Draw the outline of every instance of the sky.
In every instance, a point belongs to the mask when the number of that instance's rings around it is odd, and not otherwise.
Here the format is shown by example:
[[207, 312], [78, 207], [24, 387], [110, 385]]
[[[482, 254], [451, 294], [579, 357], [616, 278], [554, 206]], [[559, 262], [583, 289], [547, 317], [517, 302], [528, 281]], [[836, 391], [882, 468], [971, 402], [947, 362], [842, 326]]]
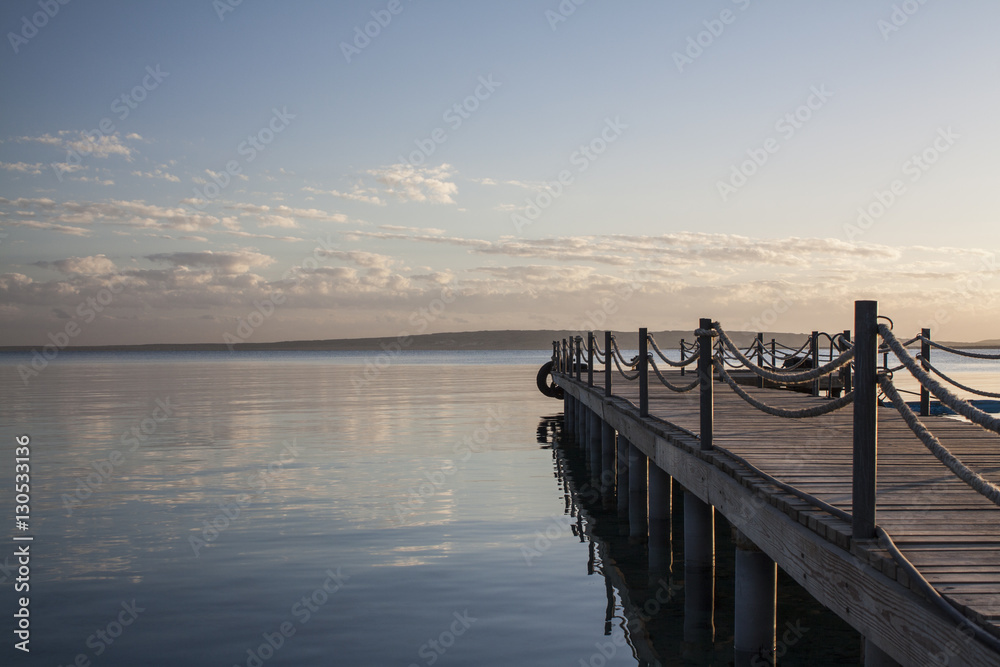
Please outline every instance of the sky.
[[1000, 86], [1000, 4], [984, 0], [828, 0], [815, 2], [598, 0], [153, 1], [6, 0], [0, 14], [0, 345], [74, 345], [305, 340], [495, 329], [693, 329], [707, 316], [731, 330], [836, 331], [853, 328], [853, 301], [872, 298], [906, 335], [928, 326], [936, 338], [972, 341], [1000, 337], [1000, 280], [995, 253], [1000, 245]]

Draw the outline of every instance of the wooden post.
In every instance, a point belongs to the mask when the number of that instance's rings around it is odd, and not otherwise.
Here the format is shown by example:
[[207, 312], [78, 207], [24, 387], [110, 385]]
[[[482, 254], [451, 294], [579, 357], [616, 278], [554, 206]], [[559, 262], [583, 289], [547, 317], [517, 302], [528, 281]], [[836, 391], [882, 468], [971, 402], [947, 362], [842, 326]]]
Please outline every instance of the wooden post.
[[734, 663], [738, 667], [768, 664], [768, 659], [774, 654], [776, 641], [776, 564], [739, 531], [734, 529], [734, 540], [736, 544], [735, 565]]
[[602, 420], [602, 451], [601, 492], [605, 502], [605, 507], [609, 509], [607, 501], [612, 497], [616, 479], [615, 459], [616, 451], [616, 431], [608, 422]]
[[577, 381], [581, 381], [582, 353], [582, 336], [577, 336], [575, 340], [576, 344], [576, 377]]
[[629, 451], [629, 532], [630, 542], [646, 542], [648, 533], [648, 527], [647, 472], [648, 460], [644, 453], [630, 442]]
[[[698, 363], [698, 368], [700, 388], [700, 442], [702, 451], [708, 451], [713, 449], [712, 441], [714, 412], [713, 389], [714, 368], [713, 363], [714, 350], [711, 336], [702, 334], [699, 338], [700, 357]], [[700, 318], [700, 329], [706, 331], [712, 329], [712, 320], [708, 318]]]
[[[921, 345], [921, 355], [922, 359], [921, 363], [922, 367], [925, 371], [929, 371], [928, 362], [930, 361], [931, 349], [930, 341], [931, 333], [929, 328], [923, 328], [921, 331], [923, 338]], [[920, 416], [929, 416], [930, 412], [930, 397], [928, 389], [921, 384], [920, 399]]]
[[[684, 339], [680, 339], [680, 359], [682, 362], [686, 360], [685, 341]], [[682, 377], [686, 375], [686, 367], [682, 365], [680, 373]]]
[[565, 337], [562, 341], [562, 347], [563, 369], [564, 373], [569, 373], [568, 357], [567, 344], [567, 340]]
[[605, 378], [605, 396], [609, 398], [612, 394], [612, 355], [613, 353], [611, 348], [612, 342], [612, 334], [610, 330], [606, 330], [605, 333], [605, 362], [604, 366]]
[[[848, 363], [843, 368], [844, 394], [846, 394], [852, 391], [852, 367], [850, 363]], [[846, 329], [843, 333], [845, 342], [849, 343], [851, 340], [851, 331]]]
[[623, 522], [627, 521], [629, 517], [629, 450], [630, 444], [628, 440], [619, 432], [616, 443], [616, 463], [617, 467], [616, 471], [617, 515], [619, 520]]
[[648, 393], [648, 353], [647, 328], [639, 328], [639, 382], [640, 406], [639, 404], [640, 417], [645, 417], [649, 415], [648, 404], [649, 400]]
[[870, 539], [875, 538], [876, 512], [877, 436], [877, 396], [878, 334], [877, 329], [878, 301], [855, 301], [855, 368], [856, 372], [853, 411], [853, 485], [852, 535], [854, 539]]
[[771, 346], [771, 366], [772, 370], [776, 369], [776, 340], [772, 337]]
[[[819, 334], [816, 330], [811, 333], [810, 350], [813, 363], [812, 369], [820, 367], [819, 354]], [[819, 396], [820, 392], [820, 379], [816, 378], [813, 382], [812, 393], [813, 396]]]
[[592, 388], [594, 384], [593, 379], [594, 357], [594, 342], [595, 340], [593, 331], [588, 331], [588, 340], [587, 344], [588, 348], [588, 386]]
[[[758, 332], [756, 340], [757, 342], [757, 362], [758, 366], [763, 367], [764, 350], [763, 337], [763, 332]], [[758, 388], [762, 388], [764, 379], [759, 375], [757, 376], [756, 385]]]

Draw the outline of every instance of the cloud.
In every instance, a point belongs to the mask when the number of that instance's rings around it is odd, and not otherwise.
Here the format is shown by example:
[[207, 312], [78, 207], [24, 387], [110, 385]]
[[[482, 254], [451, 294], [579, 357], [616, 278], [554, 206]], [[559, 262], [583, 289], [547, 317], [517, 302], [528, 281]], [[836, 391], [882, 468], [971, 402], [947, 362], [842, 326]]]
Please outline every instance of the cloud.
[[162, 179], [171, 182], [178, 183], [182, 180], [180, 178], [161, 169], [158, 168], [151, 172], [131, 171], [132, 175], [138, 176], [143, 178], [156, 179]]
[[[56, 136], [47, 133], [36, 137], [21, 136], [17, 141], [39, 143], [74, 152], [82, 156], [101, 158], [108, 158], [112, 156], [121, 156], [131, 161], [135, 152], [133, 148], [125, 144], [118, 133], [105, 135], [98, 132], [92, 133], [82, 131], [60, 130]], [[142, 139], [136, 135], [130, 134], [127, 139], [134, 137]]]
[[21, 162], [12, 163], [0, 162], [0, 169], [4, 169], [9, 171], [13, 171], [33, 175], [41, 175], [44, 165], [41, 163], [34, 163], [32, 164]]
[[52, 262], [42, 261], [36, 262], [35, 265], [47, 268], [53, 268], [67, 275], [77, 274], [88, 275], [110, 274], [116, 272], [117, 268], [111, 260], [102, 254], [88, 257], [76, 257], [57, 260]]
[[253, 267], [261, 267], [270, 265], [275, 261], [272, 257], [248, 250], [237, 252], [212, 252], [214, 251], [162, 253], [144, 256], [148, 260], [158, 263], [168, 263], [178, 267], [200, 267], [219, 271], [223, 273], [232, 274], [246, 273]]
[[389, 256], [375, 253], [357, 250], [344, 251], [340, 250], [318, 250], [317, 255], [324, 257], [353, 262], [359, 266], [367, 268], [379, 268], [386, 269], [398, 263], [395, 259]]
[[424, 202], [443, 204], [454, 204], [453, 195], [457, 194], [457, 185], [449, 180], [455, 173], [451, 165], [443, 164], [437, 167], [419, 167], [401, 163], [370, 170], [366, 173], [374, 177], [377, 182], [384, 186], [387, 193], [403, 201]]
[[314, 194], [329, 195], [340, 198], [355, 201], [372, 204], [378, 206], [385, 206], [386, 204], [378, 195], [378, 190], [374, 188], [366, 188], [360, 185], [355, 185], [350, 192], [343, 192], [335, 190], [323, 190], [307, 186], [302, 188], [303, 191]]

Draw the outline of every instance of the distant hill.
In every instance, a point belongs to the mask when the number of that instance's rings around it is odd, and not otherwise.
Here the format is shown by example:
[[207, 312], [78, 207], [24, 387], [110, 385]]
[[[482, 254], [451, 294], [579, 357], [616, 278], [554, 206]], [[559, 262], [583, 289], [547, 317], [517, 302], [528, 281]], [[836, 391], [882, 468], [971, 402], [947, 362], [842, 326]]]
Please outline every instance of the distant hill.
[[[408, 338], [384, 337], [234, 344], [233, 349], [243, 351], [380, 351], [388, 349], [421, 350], [550, 350], [552, 341], [574, 337], [581, 332], [563, 330], [504, 330], [494, 331], [456, 332], [415, 335]], [[71, 346], [72, 351], [229, 351], [225, 343], [195, 343], [191, 344], [161, 344], [94, 346]], [[676, 349], [681, 339], [688, 341], [694, 340], [693, 330], [651, 331], [661, 349]], [[765, 332], [764, 339], [767, 344], [773, 339], [785, 345], [799, 347], [808, 340], [809, 333]], [[624, 349], [638, 349], [638, 331], [613, 332], [620, 347]], [[1000, 338], [975, 343], [947, 342], [949, 346], [968, 348], [1000, 348]], [[728, 332], [740, 347], [747, 347], [755, 336], [756, 332]], [[30, 351], [41, 346], [0, 346], [0, 351]], [[603, 347], [603, 334], [597, 342]]]
[[[575, 337], [579, 332], [564, 330], [505, 330], [424, 334], [407, 338], [391, 337], [363, 338], [235, 344], [233, 349], [243, 351], [378, 351], [399, 348], [409, 350], [550, 350], [553, 340]], [[68, 348], [74, 351], [229, 351], [225, 343], [195, 343], [191, 344], [160, 344], [93, 346], [75, 346]], [[681, 339], [694, 340], [693, 331], [660, 331], [652, 333], [661, 349], [676, 348]], [[764, 339], [769, 342], [772, 337], [787, 345], [799, 346], [809, 337], [805, 334], [767, 332]], [[619, 346], [625, 349], [636, 349], [638, 345], [638, 331], [614, 332]], [[729, 333], [739, 345], [746, 346], [756, 334], [743, 332]], [[30, 351], [40, 346], [0, 346], [0, 351]], [[603, 335], [597, 342], [603, 347]]]

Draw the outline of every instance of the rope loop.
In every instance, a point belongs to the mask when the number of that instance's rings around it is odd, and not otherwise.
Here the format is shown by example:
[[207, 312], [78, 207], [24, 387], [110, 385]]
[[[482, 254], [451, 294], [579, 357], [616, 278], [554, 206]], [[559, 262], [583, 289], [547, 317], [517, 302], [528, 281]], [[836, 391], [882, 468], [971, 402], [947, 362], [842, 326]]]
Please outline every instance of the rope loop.
[[895, 337], [889, 328], [880, 324], [878, 330], [883, 339], [896, 356], [922, 386], [927, 389], [945, 405], [963, 417], [989, 431], [1000, 433], [1000, 419], [993, 416], [977, 408], [954, 394], [928, 374]]

